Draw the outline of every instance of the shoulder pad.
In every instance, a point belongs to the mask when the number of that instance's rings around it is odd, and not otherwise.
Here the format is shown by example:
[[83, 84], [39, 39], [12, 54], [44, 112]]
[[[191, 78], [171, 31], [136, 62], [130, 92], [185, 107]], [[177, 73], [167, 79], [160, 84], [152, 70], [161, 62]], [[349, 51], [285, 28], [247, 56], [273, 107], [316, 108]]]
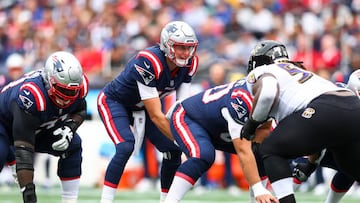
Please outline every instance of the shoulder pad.
[[152, 69], [156, 79], [158, 79], [162, 73], [163, 69], [163, 65], [157, 55], [152, 52], [145, 50], [143, 50], [139, 52], [136, 58], [138, 59], [138, 63], [136, 67], [138, 67], [143, 70], [148, 71], [146, 72], [152, 73], [151, 69]]
[[239, 87], [240, 88], [233, 88], [230, 96], [229, 103], [229, 107], [228, 107], [230, 114], [234, 119], [237, 123], [243, 124], [245, 123], [245, 119], [248, 118], [250, 113], [252, 109], [252, 101], [253, 99], [251, 95], [248, 91], [243, 88]]

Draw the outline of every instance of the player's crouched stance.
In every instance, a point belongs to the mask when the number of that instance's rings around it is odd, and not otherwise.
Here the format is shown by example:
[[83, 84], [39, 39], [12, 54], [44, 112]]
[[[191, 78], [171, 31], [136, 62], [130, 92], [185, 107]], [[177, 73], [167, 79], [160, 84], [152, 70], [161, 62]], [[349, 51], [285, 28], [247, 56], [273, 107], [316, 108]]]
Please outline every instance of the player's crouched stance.
[[17, 179], [22, 193], [24, 203], [33, 203], [37, 202], [35, 187], [33, 182], [34, 174], [34, 152], [47, 153], [59, 157], [57, 173], [61, 181], [62, 191], [62, 203], [72, 203], [77, 201], [80, 176], [81, 174], [82, 150], [80, 137], [76, 132], [77, 128], [82, 124], [86, 114], [86, 105], [85, 96], [87, 95], [88, 83], [81, 66], [78, 60], [72, 54], [62, 51], [53, 53], [49, 56], [43, 69], [26, 74], [21, 78], [4, 87], [0, 94], [0, 169], [8, 161], [6, 157], [11, 157], [11, 152], [10, 148], [14, 147], [15, 153]]
[[[230, 83], [206, 90], [175, 104], [167, 113], [167, 117], [170, 121], [171, 131], [177, 144], [187, 157], [187, 160], [182, 163], [178, 168], [164, 203], [177, 203], [182, 199], [186, 192], [190, 190], [196, 182], [211, 166], [214, 162], [215, 158], [215, 149], [231, 153], [237, 154], [246, 178], [249, 183], [251, 191], [255, 198], [251, 202], [267, 203], [279, 202], [264, 186], [259, 176], [257, 164], [251, 146], [251, 142], [245, 139], [240, 139], [240, 132], [252, 108], [252, 98], [246, 87], [245, 79]], [[258, 129], [265, 130], [261, 134], [267, 135], [271, 128], [271, 122], [268, 122]], [[259, 136], [260, 130], [255, 133]]]

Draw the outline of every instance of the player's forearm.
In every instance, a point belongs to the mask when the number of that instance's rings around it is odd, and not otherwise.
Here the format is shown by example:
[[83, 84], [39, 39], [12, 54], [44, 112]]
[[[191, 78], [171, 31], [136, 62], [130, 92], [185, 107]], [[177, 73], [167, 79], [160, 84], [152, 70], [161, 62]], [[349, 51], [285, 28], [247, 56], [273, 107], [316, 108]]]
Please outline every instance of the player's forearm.
[[241, 166], [244, 173], [244, 175], [250, 186], [254, 185], [256, 183], [260, 182], [261, 180], [258, 173], [258, 170], [254, 156], [249, 155], [251, 154], [238, 153], [238, 154], [240, 161]]
[[158, 128], [166, 137], [172, 141], [174, 141], [174, 139], [171, 132], [170, 128], [170, 124], [168, 119], [164, 116], [166, 115], [164, 115], [160, 116], [152, 117], [151, 119], [153, 122]]
[[248, 141], [243, 139], [243, 141], [239, 138], [233, 140], [233, 143], [236, 151], [239, 158], [242, 169], [244, 173], [245, 177], [250, 185], [252, 185], [260, 181], [260, 178], [258, 173], [258, 169], [256, 163], [255, 157], [252, 151], [251, 146], [251, 142]]

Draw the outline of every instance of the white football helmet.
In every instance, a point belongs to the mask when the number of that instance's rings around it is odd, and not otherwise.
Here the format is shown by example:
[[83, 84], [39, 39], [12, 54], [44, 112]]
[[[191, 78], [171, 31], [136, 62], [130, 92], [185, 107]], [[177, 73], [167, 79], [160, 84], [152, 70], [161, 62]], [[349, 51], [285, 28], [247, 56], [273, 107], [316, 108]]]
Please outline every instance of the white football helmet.
[[350, 76], [347, 84], [346, 87], [351, 90], [359, 97], [360, 97], [359, 90], [360, 92], [360, 69], [357, 70], [350, 74]]
[[50, 55], [47, 60], [43, 72], [43, 76], [48, 92], [50, 98], [58, 107], [63, 108], [67, 107], [75, 102], [83, 85], [83, 71], [80, 63], [76, 57], [72, 54], [64, 51], [59, 51]]
[[[189, 61], [189, 59], [195, 55], [196, 49], [198, 45], [198, 40], [194, 31], [190, 25], [182, 21], [173, 21], [164, 26], [161, 32], [160, 41], [160, 48], [170, 60], [171, 60], [178, 66], [183, 67], [187, 65]], [[187, 46], [190, 50], [189, 56], [185, 59], [180, 59], [175, 56], [175, 46]]]

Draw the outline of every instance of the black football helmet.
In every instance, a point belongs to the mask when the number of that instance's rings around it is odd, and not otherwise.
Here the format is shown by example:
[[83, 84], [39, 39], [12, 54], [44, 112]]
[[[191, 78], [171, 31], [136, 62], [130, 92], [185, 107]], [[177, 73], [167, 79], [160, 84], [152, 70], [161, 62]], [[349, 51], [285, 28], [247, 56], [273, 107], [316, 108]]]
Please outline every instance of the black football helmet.
[[289, 58], [286, 49], [285, 45], [273, 40], [266, 40], [259, 42], [251, 52], [248, 63], [248, 67], [247, 71], [248, 73], [257, 67], [262, 65], [275, 63], [274, 62], [275, 60], [280, 58], [284, 58], [288, 59]]

